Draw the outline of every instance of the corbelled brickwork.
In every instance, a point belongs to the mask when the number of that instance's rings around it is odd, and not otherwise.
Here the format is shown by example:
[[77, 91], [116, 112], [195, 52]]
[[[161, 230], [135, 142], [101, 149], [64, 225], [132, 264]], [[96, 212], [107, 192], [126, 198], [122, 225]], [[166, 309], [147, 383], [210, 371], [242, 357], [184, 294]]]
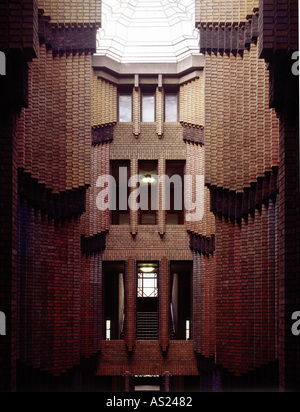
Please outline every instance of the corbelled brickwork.
[[[299, 341], [291, 333], [291, 314], [300, 309], [299, 266], [300, 253], [299, 158], [299, 110], [298, 95], [299, 77], [294, 74], [294, 52], [298, 50], [298, 4], [296, 0], [244, 1], [236, 0], [196, 1], [196, 24], [200, 32], [200, 51], [205, 55], [205, 67], [177, 79], [175, 73], [165, 82], [164, 75], [142, 76], [132, 72], [130, 82], [92, 69], [92, 55], [96, 50], [96, 33], [101, 21], [101, 0], [79, 1], [5, 0], [0, 5], [0, 50], [5, 53], [7, 76], [0, 76], [0, 205], [0, 311], [5, 313], [7, 336], [0, 336], [0, 390], [17, 390], [17, 365], [57, 377], [79, 365], [82, 359], [98, 359], [97, 376], [125, 376], [127, 390], [133, 375], [165, 375], [165, 387], [170, 388], [170, 376], [197, 376], [205, 366], [216, 364], [238, 377], [261, 371], [278, 361], [281, 390], [300, 390]], [[112, 226], [110, 211], [98, 211], [96, 202], [100, 189], [97, 185], [98, 176], [110, 174], [111, 160], [130, 161], [130, 176], [138, 174], [140, 160], [157, 161], [159, 176], [164, 175], [169, 160], [185, 162], [185, 174], [193, 176], [193, 185], [187, 189], [192, 201], [203, 201], [203, 218], [189, 220], [189, 212], [183, 225], [168, 225], [163, 206], [165, 201], [164, 182], [160, 184], [157, 226], [139, 225], [139, 213], [131, 209], [129, 226]], [[159, 263], [158, 342], [137, 341], [137, 266], [140, 261]], [[179, 267], [193, 263], [191, 293], [191, 342], [171, 341], [170, 297], [175, 268]], [[125, 311], [124, 341], [105, 341], [105, 304], [103, 267], [119, 262], [124, 266], [124, 285], [119, 286], [119, 301], [124, 287], [124, 300], [119, 309]], [[132, 123], [118, 123], [118, 80], [125, 89], [133, 91]], [[141, 94], [145, 85], [155, 91], [156, 114], [154, 123], [143, 123], [141, 117]], [[164, 123], [164, 95], [177, 87], [179, 97], [179, 122]], [[205, 186], [196, 186], [195, 175], [204, 176]]]
[[1, 47], [7, 54], [7, 76], [1, 97], [1, 157], [1, 164], [7, 166], [7, 173], [3, 170], [5, 193], [1, 194], [1, 209], [7, 211], [5, 232], [1, 233], [2, 251], [7, 257], [1, 256], [1, 266], [6, 274], [0, 278], [6, 281], [5, 289], [1, 283], [1, 304], [11, 297], [13, 303], [2, 309], [7, 314], [8, 326], [8, 335], [4, 342], [1, 338], [0, 356], [5, 356], [9, 364], [1, 366], [1, 389], [15, 390], [16, 366], [17, 357], [22, 363], [57, 376], [79, 364], [81, 356], [89, 357], [98, 351], [101, 327], [97, 319], [99, 298], [94, 289], [88, 294], [89, 285], [95, 285], [101, 269], [101, 254], [95, 255], [88, 265], [82, 257], [80, 215], [85, 209], [85, 191], [91, 180], [91, 147], [92, 81], [91, 56], [96, 47], [96, 31], [101, 18], [101, 2], [95, 1], [87, 13], [83, 5], [65, 2], [40, 2], [34, 1], [1, 2]]
[[[257, 20], [255, 4], [246, 10], [237, 2], [220, 2], [210, 12], [200, 10], [200, 28], [205, 35], [202, 39], [201, 46], [206, 53], [205, 90], [206, 99], [205, 114], [205, 175], [206, 183], [211, 192], [211, 208], [216, 214], [215, 291], [216, 313], [215, 348], [216, 362], [238, 376], [275, 360], [277, 355], [275, 349], [278, 342], [278, 319], [276, 299], [276, 283], [278, 287], [278, 271], [273, 258], [278, 253], [276, 209], [276, 180], [278, 164], [278, 122], [274, 111], [269, 108], [269, 74], [263, 61], [259, 59], [259, 39], [255, 36], [254, 25]], [[246, 46], [246, 21], [252, 28], [252, 43]], [[228, 44], [225, 26], [232, 26]], [[204, 347], [199, 351], [204, 355], [214, 354]], [[209, 333], [205, 338], [208, 348], [212, 339]], [[205, 258], [205, 252], [202, 258], [207, 265], [210, 258]], [[236, 34], [244, 43], [236, 43]], [[218, 41], [213, 40], [216, 33]], [[223, 31], [223, 40], [219, 37]]]
[[[299, 253], [296, 244], [299, 233], [299, 221], [296, 217], [299, 209], [298, 160], [297, 156], [298, 122], [298, 77], [292, 75], [292, 52], [298, 50], [297, 37], [297, 2], [237, 2], [203, 2], [197, 1], [197, 22], [200, 29], [200, 49], [206, 56], [206, 74], [205, 85], [206, 107], [205, 123], [206, 183], [211, 192], [211, 207], [216, 215], [216, 307], [218, 314], [216, 326], [216, 361], [238, 375], [266, 364], [279, 358], [281, 383], [283, 389], [299, 387], [298, 345], [290, 332], [290, 317], [299, 305], [299, 284], [296, 273], [299, 267]], [[289, 222], [293, 221], [293, 235], [288, 229]], [[294, 198], [293, 205], [288, 203], [286, 195]]]
[[123, 342], [103, 342], [103, 349], [99, 359], [99, 367], [97, 373], [100, 376], [123, 376], [126, 372], [130, 370], [132, 375], [139, 375], [162, 376], [165, 371], [169, 371], [172, 376], [198, 376], [198, 371], [196, 365], [196, 357], [193, 350], [193, 343], [184, 341], [172, 341], [169, 346], [168, 352], [168, 356], [164, 357], [158, 342], [137, 342], [132, 356], [129, 361]]

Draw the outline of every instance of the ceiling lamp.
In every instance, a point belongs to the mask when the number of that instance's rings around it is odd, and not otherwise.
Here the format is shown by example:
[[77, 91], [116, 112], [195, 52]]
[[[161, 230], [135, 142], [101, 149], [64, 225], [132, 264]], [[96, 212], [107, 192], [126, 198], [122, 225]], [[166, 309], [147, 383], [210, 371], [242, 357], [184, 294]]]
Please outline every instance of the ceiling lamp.
[[155, 271], [155, 268], [153, 267], [142, 267], [140, 270], [144, 273], [151, 273]]
[[146, 184], [150, 183], [151, 184], [155, 182], [156, 180], [155, 178], [150, 175], [146, 175], [142, 180], [143, 183], [148, 183]]

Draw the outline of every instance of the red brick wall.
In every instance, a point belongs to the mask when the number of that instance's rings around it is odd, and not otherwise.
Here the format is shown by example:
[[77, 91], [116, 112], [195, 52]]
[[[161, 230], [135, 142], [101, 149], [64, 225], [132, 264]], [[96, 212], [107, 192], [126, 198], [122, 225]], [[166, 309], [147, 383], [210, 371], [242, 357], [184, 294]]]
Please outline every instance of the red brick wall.
[[170, 333], [170, 273], [169, 262], [167, 258], [163, 257], [160, 263], [159, 289], [159, 342], [161, 347], [164, 352], [166, 352], [169, 345]]
[[97, 372], [97, 376], [123, 376], [128, 371], [133, 375], [158, 375], [162, 376], [164, 372], [169, 371], [172, 376], [185, 376], [189, 375], [194, 376], [198, 375], [196, 356], [193, 350], [193, 343], [184, 341], [173, 341], [169, 343], [168, 356], [164, 357], [162, 353], [161, 348], [158, 342], [137, 342], [134, 350], [130, 358], [123, 342], [112, 341], [103, 342], [103, 350], [99, 357], [99, 366]]
[[137, 290], [136, 269], [136, 265], [134, 260], [131, 256], [127, 261], [126, 267], [125, 284], [125, 342], [127, 347], [130, 352], [133, 351], [134, 347], [136, 343], [136, 315], [137, 317], [136, 308]]

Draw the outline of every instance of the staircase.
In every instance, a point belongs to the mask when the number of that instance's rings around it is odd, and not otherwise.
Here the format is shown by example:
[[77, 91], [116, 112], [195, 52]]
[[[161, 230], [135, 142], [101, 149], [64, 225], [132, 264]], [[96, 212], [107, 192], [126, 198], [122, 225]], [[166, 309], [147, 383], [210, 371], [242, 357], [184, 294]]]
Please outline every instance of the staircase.
[[139, 312], [137, 315], [137, 340], [142, 341], [153, 341], [158, 340], [158, 316], [157, 312]]
[[170, 339], [172, 340], [176, 340], [176, 336], [174, 326], [174, 324], [171, 318], [170, 323]]

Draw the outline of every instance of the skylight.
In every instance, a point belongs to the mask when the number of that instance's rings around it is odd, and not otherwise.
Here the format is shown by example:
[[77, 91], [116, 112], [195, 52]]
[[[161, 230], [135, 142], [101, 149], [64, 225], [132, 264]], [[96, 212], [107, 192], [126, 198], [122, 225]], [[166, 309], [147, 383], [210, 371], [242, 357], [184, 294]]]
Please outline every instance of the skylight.
[[150, 63], [167, 62], [175, 63], [184, 59], [192, 54], [199, 54], [198, 32], [195, 28], [195, 0], [102, 0], [102, 28], [98, 31], [97, 42], [97, 54], [107, 56], [118, 62], [125, 63], [152, 62]]

